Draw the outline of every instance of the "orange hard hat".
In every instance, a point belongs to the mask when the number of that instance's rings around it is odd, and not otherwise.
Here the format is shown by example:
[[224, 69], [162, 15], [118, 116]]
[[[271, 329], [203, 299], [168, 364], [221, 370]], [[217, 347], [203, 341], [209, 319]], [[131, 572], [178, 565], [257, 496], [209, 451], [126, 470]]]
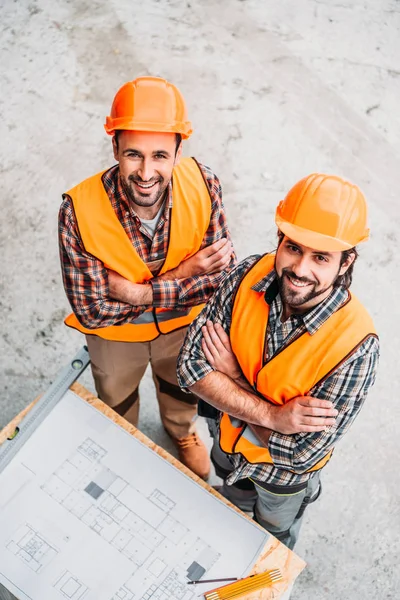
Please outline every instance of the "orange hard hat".
[[357, 186], [337, 176], [314, 173], [296, 183], [288, 193], [285, 199], [279, 203], [276, 211], [275, 222], [284, 235], [296, 242], [316, 250], [330, 252], [347, 250], [368, 239], [369, 233], [367, 226], [367, 207], [364, 195]]
[[192, 131], [191, 123], [187, 119], [187, 113], [184, 99], [179, 90], [172, 84], [162, 78], [154, 77], [141, 77], [126, 83], [119, 89], [114, 99], [111, 110], [111, 115], [106, 117], [105, 131], [112, 136], [116, 130], [126, 130], [158, 132], [170, 132], [179, 134], [185, 139], [191, 135]]

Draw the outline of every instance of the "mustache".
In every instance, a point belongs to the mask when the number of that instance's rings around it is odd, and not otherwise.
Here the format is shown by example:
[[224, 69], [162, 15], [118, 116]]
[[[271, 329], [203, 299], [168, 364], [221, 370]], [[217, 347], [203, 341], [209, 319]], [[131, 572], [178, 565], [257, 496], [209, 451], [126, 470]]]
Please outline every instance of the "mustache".
[[128, 180], [134, 183], [140, 183], [147, 184], [151, 183], [162, 182], [163, 180], [162, 178], [158, 177], [152, 178], [149, 180], [144, 180], [141, 178], [137, 176], [133, 175], [129, 175], [128, 178]]
[[282, 278], [284, 274], [300, 282], [312, 284], [319, 283], [315, 280], [311, 280], [305, 277], [298, 277], [294, 272], [287, 268], [282, 269]]

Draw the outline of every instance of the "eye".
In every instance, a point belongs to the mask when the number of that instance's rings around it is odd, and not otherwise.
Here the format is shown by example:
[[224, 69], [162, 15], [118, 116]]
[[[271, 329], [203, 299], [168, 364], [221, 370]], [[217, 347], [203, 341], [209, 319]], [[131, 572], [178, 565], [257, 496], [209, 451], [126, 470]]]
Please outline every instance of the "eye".
[[324, 255], [315, 255], [315, 257], [317, 261], [318, 262], [322, 263], [323, 262], [328, 262], [328, 258]]
[[294, 252], [294, 253], [299, 252], [299, 248], [293, 244], [288, 243], [286, 246], [289, 251]]
[[167, 156], [165, 154], [161, 153], [158, 153], [154, 155], [154, 158], [158, 160], [165, 159], [167, 159]]
[[138, 152], [133, 151], [129, 151], [126, 155], [127, 156], [130, 158], [139, 158], [140, 156]]

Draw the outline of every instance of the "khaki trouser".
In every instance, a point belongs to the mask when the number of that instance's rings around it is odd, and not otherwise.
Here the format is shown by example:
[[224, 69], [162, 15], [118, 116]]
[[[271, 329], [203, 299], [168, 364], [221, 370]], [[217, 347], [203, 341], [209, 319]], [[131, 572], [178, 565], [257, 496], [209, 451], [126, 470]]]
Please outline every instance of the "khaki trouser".
[[85, 336], [91, 360], [91, 366], [98, 397], [132, 424], [137, 426], [139, 411], [139, 384], [149, 363], [151, 366], [162, 423], [169, 434], [174, 438], [184, 438], [194, 431], [194, 420], [197, 413], [197, 399], [194, 395], [185, 393], [178, 387], [176, 372], [177, 358], [188, 328], [183, 328], [165, 335], [161, 335], [151, 342], [119, 342], [106, 340], [94, 335]]

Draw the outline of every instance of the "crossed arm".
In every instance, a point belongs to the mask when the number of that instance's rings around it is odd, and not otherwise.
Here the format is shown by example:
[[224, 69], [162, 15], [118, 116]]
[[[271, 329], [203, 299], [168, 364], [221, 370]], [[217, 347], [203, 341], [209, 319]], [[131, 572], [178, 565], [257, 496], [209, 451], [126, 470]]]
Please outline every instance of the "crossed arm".
[[304, 473], [321, 459], [346, 433], [361, 409], [369, 389], [374, 383], [379, 353], [379, 344], [375, 338], [369, 338], [348, 362], [311, 391], [312, 396], [294, 398], [282, 406], [277, 406], [257, 397], [242, 374], [231, 349], [229, 339], [221, 325], [208, 322], [202, 326], [202, 349], [209, 363], [215, 370], [193, 385], [191, 389], [211, 404], [246, 422], [263, 445], [269, 449], [275, 466], [284, 469], [288, 469], [297, 473]]
[[320, 384], [311, 389], [309, 396], [293, 398], [283, 406], [277, 406], [258, 396], [243, 376], [229, 343], [229, 336], [234, 295], [238, 282], [257, 257], [249, 257], [228, 274], [202, 312], [190, 327], [178, 360], [178, 377], [181, 387], [188, 389], [217, 408], [245, 422], [270, 452], [275, 466], [302, 474], [317, 463], [338, 441], [346, 433], [360, 411], [369, 389], [374, 382], [379, 353], [379, 344], [375, 338], [368, 338], [345, 363]]
[[295, 433], [323, 431], [335, 423], [335, 416], [339, 413], [333, 406], [332, 402], [307, 396], [295, 398], [283, 406], [278, 406], [266, 401], [257, 395], [243, 376], [239, 365], [231, 347], [229, 338], [220, 324], [207, 321], [202, 328], [202, 349], [207, 360], [214, 370], [191, 387], [192, 391], [220, 410], [244, 421], [248, 424], [261, 442], [267, 447], [272, 431], [290, 435]]
[[[182, 262], [179, 266], [156, 278], [159, 281], [171, 281], [191, 278], [196, 276], [217, 274], [228, 268], [232, 258], [233, 250], [231, 242], [226, 238], [222, 238], [212, 244], [198, 251], [196, 254]], [[108, 269], [108, 278], [109, 294], [111, 298], [134, 306], [149, 305], [153, 305], [153, 288], [151, 283], [133, 283], [123, 277], [114, 271]]]
[[211, 171], [204, 167], [212, 199], [212, 213], [209, 227], [204, 237], [201, 249], [193, 256], [184, 261], [176, 268], [158, 277], [153, 278], [150, 283], [135, 284], [125, 279], [113, 271], [107, 270], [101, 261], [86, 251], [79, 234], [71, 199], [65, 195], [59, 214], [59, 242], [62, 273], [65, 291], [74, 312], [82, 325], [90, 329], [132, 322], [150, 306], [161, 308], [188, 308], [206, 301], [218, 286], [224, 275], [224, 270], [233, 268], [235, 262], [224, 210], [219, 182], [215, 176], [211, 177]]

